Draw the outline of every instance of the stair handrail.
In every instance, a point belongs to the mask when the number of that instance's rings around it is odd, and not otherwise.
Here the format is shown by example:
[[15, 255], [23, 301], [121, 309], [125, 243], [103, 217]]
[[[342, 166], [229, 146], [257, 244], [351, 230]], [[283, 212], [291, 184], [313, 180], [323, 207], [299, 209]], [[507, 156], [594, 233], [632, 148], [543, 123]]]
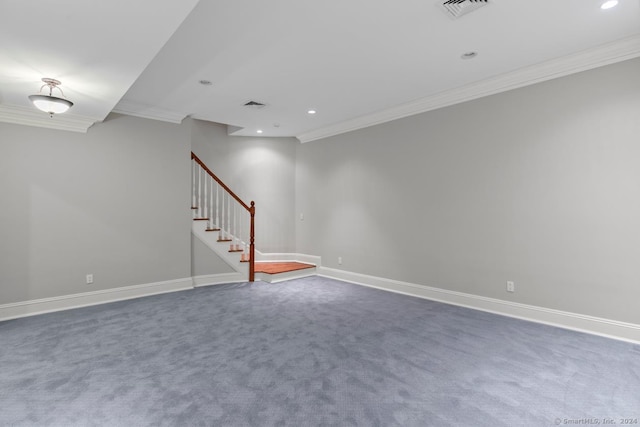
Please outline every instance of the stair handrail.
[[248, 205], [238, 196], [204, 164], [193, 151], [191, 153], [191, 159], [198, 163], [205, 172], [212, 178], [250, 214], [250, 229], [249, 262], [249, 281], [253, 282], [255, 278], [255, 247], [254, 243], [255, 229], [255, 202], [253, 201]]

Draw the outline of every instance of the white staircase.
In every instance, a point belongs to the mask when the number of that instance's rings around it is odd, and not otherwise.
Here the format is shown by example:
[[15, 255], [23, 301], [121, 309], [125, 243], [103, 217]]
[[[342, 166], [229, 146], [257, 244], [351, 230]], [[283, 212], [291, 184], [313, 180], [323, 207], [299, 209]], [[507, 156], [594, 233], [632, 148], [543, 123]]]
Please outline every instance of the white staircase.
[[253, 201], [249, 205], [244, 202], [232, 191], [192, 152], [192, 206], [193, 218], [192, 233], [217, 254], [239, 274], [244, 278], [240, 280], [254, 281], [254, 263], [255, 259], [254, 232], [255, 205]]

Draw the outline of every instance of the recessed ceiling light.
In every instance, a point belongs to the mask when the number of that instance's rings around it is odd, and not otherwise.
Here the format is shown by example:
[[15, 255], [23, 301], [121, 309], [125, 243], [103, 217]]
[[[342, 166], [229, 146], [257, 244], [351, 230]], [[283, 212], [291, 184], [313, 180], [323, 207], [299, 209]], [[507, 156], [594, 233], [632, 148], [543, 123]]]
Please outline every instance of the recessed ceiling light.
[[202, 85], [208, 86], [213, 84], [212, 83], [212, 82], [208, 80], [201, 80], [198, 82]]
[[258, 134], [262, 134], [264, 132], [260, 129], [258, 129], [257, 132]]
[[316, 114], [317, 111], [313, 109], [311, 109], [306, 112], [311, 115]]
[[474, 51], [469, 51], [471, 52], [467, 52], [461, 55], [461, 58], [466, 60], [469, 59], [475, 58], [478, 54], [478, 53]]
[[617, 6], [618, 2], [618, 0], [608, 0], [601, 5], [601, 9], [606, 10], [614, 7]]

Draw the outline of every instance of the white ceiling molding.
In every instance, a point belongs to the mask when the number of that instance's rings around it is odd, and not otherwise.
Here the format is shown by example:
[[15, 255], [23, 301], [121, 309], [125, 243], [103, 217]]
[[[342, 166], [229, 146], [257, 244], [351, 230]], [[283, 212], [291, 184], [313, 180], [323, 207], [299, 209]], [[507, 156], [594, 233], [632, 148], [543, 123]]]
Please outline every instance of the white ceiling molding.
[[635, 58], [640, 56], [640, 35], [636, 35], [581, 52], [520, 69], [478, 82], [442, 92], [394, 107], [301, 134], [296, 136], [302, 143], [313, 141], [372, 126], [491, 95], [561, 77], [599, 67]]
[[132, 116], [179, 124], [183, 121], [187, 114], [179, 113], [165, 109], [140, 104], [125, 100], [121, 100], [111, 112]]
[[77, 132], [86, 133], [89, 127], [100, 120], [87, 117], [68, 114], [57, 114], [52, 117], [33, 107], [27, 107], [12, 105], [0, 105], [0, 122], [5, 122], [14, 124]]

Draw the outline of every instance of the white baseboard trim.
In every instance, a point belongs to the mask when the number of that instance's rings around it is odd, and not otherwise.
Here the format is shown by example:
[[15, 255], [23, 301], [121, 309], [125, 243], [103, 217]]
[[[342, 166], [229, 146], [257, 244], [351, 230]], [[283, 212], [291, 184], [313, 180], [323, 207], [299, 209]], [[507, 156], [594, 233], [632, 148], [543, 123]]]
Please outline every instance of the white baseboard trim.
[[192, 277], [181, 279], [115, 288], [61, 296], [0, 305], [0, 321], [59, 311], [89, 306], [159, 294], [193, 289]]
[[569, 312], [518, 303], [436, 288], [340, 270], [324, 267], [317, 267], [318, 275], [360, 285], [464, 307], [534, 322], [624, 341], [640, 345], [640, 325]]
[[321, 257], [317, 256], [297, 253], [263, 253], [256, 250], [256, 261], [283, 262], [288, 262], [295, 261], [303, 263], [312, 264], [317, 266], [321, 266]]
[[236, 272], [231, 273], [224, 273], [208, 275], [194, 276], [193, 279], [193, 287], [198, 287], [214, 285], [245, 282], [247, 281], [245, 276], [243, 274]]

